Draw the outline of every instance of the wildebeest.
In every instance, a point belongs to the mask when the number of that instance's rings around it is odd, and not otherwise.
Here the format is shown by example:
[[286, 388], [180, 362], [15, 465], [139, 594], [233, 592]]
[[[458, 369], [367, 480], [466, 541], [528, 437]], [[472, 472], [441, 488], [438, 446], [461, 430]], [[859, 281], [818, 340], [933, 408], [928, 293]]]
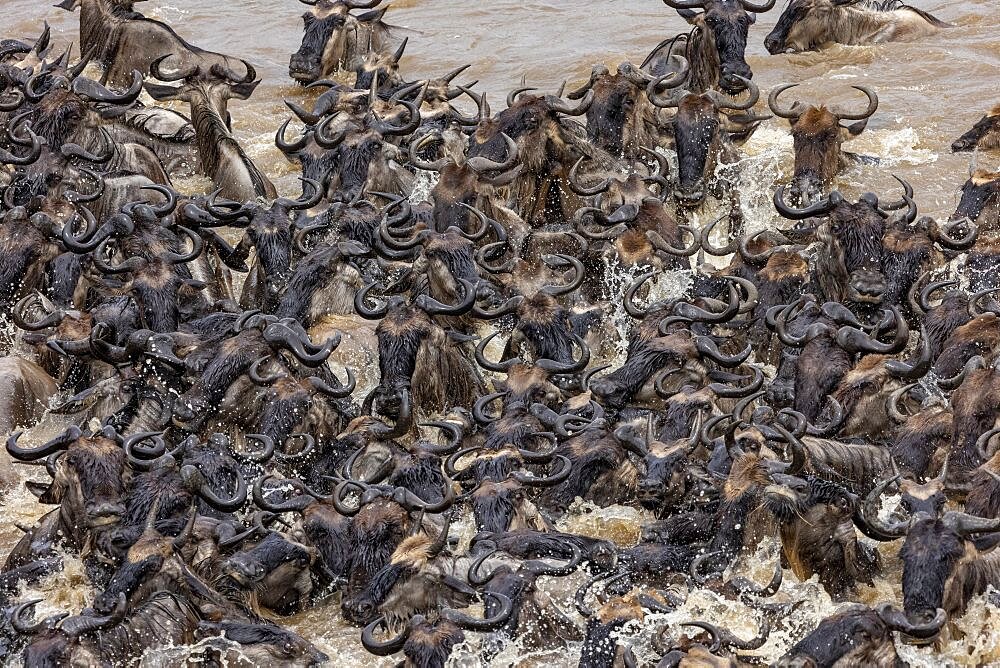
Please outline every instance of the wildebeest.
[[990, 150], [1000, 148], [1000, 105], [997, 105], [972, 126], [973, 127], [952, 143], [951, 148], [953, 152], [963, 152], [977, 150]]
[[241, 202], [254, 199], [258, 196], [273, 198], [277, 195], [274, 186], [247, 155], [233, 135], [229, 125], [228, 101], [233, 98], [247, 100], [259, 83], [253, 67], [244, 62], [245, 74], [240, 78], [230, 70], [218, 65], [206, 70], [196, 66], [165, 73], [161, 68], [168, 56], [156, 59], [150, 65], [153, 76], [162, 81], [184, 81], [178, 88], [151, 83], [145, 83], [146, 90], [157, 100], [184, 100], [190, 105], [192, 122], [195, 129], [197, 146], [203, 173], [210, 175], [224, 197]]
[[127, 83], [134, 68], [146, 75], [151, 64], [159, 59], [168, 58], [171, 69], [183, 71], [193, 67], [203, 67], [207, 70], [215, 64], [235, 73], [240, 66], [240, 60], [202, 49], [186, 42], [167, 24], [144, 16], [133, 9], [136, 0], [64, 0], [57, 5], [70, 11], [80, 7], [80, 52], [101, 64], [104, 70], [101, 81], [119, 85]]
[[[862, 112], [832, 111], [825, 106], [815, 107], [796, 102], [790, 107], [782, 107], [777, 103], [780, 94], [797, 84], [787, 84], [773, 89], [768, 98], [769, 107], [775, 115], [789, 120], [794, 144], [795, 162], [790, 193], [794, 198], [809, 202], [818, 197], [824, 187], [829, 187], [852, 155], [842, 150], [843, 143], [861, 133], [878, 107], [878, 97], [870, 87], [862, 86], [854, 87], [868, 97], [868, 107]], [[847, 126], [840, 125], [843, 120], [858, 121]]]
[[[343, 70], [354, 70], [367, 53], [382, 53], [389, 47], [389, 28], [382, 20], [385, 9], [375, 9], [383, 0], [311, 0], [304, 3], [311, 6], [310, 10], [303, 14], [304, 34], [298, 51], [290, 56], [289, 75], [299, 83], [308, 84]], [[352, 9], [363, 9], [372, 10], [359, 15], [350, 14]]]
[[950, 26], [922, 10], [895, 0], [881, 4], [859, 2], [855, 0], [792, 0], [781, 14], [775, 27], [765, 39], [765, 46], [771, 54], [814, 50], [833, 43], [853, 45], [858, 44], [875, 44], [893, 41], [917, 39], [931, 35]]
[[[775, 0], [766, 0], [758, 5], [747, 0], [664, 0], [665, 4], [677, 10], [679, 15], [694, 26], [690, 34], [683, 37], [686, 42], [684, 55], [691, 67], [686, 87], [697, 95], [717, 87], [729, 94], [736, 94], [746, 89], [746, 81], [752, 78], [752, 71], [744, 58], [750, 26], [755, 23], [757, 14], [774, 8]], [[671, 41], [660, 45], [658, 51], [668, 44], [671, 52], [676, 45]]]
[[796, 668], [800, 666], [826, 665], [831, 666], [874, 666], [878, 668], [895, 668], [902, 663], [895, 646], [892, 633], [898, 630], [914, 637], [933, 636], [944, 622], [944, 613], [927, 625], [917, 625], [907, 622], [886, 603], [875, 610], [857, 604], [822, 620], [819, 625], [792, 647], [773, 665], [783, 668]]

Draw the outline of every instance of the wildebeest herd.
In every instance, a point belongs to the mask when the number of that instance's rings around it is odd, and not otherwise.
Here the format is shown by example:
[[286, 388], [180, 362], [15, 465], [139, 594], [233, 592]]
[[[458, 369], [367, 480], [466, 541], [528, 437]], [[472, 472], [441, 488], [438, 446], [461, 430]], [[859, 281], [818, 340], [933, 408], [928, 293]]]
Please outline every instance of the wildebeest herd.
[[[311, 607], [358, 627], [357, 640], [369, 652], [414, 667], [444, 666], [457, 646], [485, 665], [514, 643], [524, 651], [574, 647], [581, 666], [727, 666], [747, 664], [800, 603], [781, 595], [783, 575], [815, 580], [836, 601], [854, 601], [859, 588], [888, 578], [878, 544], [898, 541], [901, 599], [849, 605], [790, 639], [780, 666], [898, 666], [900, 644], [947, 645], [972, 601], [1000, 584], [1000, 365], [1000, 174], [974, 169], [949, 221], [922, 216], [904, 174], [896, 192], [847, 197], [835, 189], [839, 172], [860, 157], [844, 150], [879, 108], [878, 92], [862, 84], [847, 109], [795, 99], [794, 81], [768, 91], [765, 105], [744, 54], [757, 13], [773, 10], [776, 0], [663, 0], [693, 27], [656, 45], [644, 62], [594, 67], [585, 84], [547, 93], [521, 85], [501, 104], [463, 78], [468, 66], [412, 82], [399, 67], [405, 48], [376, 0], [307, 0], [302, 43], [289, 62], [291, 79], [321, 92], [309, 108], [291, 100], [274, 144], [301, 172], [301, 195], [283, 198], [235, 137], [227, 103], [250, 98], [260, 81], [251, 62], [196, 47], [125, 0], [66, 0], [58, 6], [80, 14], [78, 51], [52, 43], [47, 25], [34, 40], [0, 40], [0, 303], [14, 332], [0, 359], [0, 425], [9, 435], [0, 480], [21, 483], [48, 509], [7, 555], [0, 576], [0, 659], [30, 666], [136, 666], [150, 649], [198, 644], [194, 660], [210, 665], [320, 666], [330, 658], [282, 621]], [[790, 0], [764, 44], [771, 54], [924, 37], [952, 27], [911, 6], [849, 0]], [[773, 116], [787, 120], [794, 145], [794, 176], [774, 193], [774, 217], [765, 229], [748, 229], [734, 177], [741, 144]], [[661, 625], [644, 646], [620, 632], [629, 625], [654, 623], [702, 589], [754, 614], [760, 632], [748, 639], [709, 619]], [[44, 616], [23, 590], [61, 570], [69, 557], [81, 559], [92, 595], [83, 610]], [[631, 546], [561, 528], [582, 501], [595, 508], [631, 507], [648, 519]], [[955, 152], [1000, 147], [1000, 107], [955, 141]], [[767, 583], [736, 574], [770, 540], [781, 546]], [[211, 193], [179, 192], [174, 183], [194, 173], [213, 181]], [[607, 284], [623, 274], [633, 278], [609, 301]], [[696, 223], [710, 202], [725, 215]]]

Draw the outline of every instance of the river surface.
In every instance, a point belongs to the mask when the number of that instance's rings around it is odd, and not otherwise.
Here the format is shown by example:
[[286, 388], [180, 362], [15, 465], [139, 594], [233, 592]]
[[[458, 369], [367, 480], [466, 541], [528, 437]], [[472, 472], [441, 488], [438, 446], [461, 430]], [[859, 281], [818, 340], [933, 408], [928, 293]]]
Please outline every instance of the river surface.
[[[893, 172], [913, 183], [921, 213], [944, 217], [953, 211], [970, 166], [969, 154], [950, 154], [949, 144], [1000, 100], [1000, 2], [996, 0], [917, 0], [916, 5], [955, 26], [919, 43], [897, 43], [872, 47], [836, 47], [817, 53], [769, 56], [762, 41], [777, 19], [781, 7], [760, 16], [749, 37], [748, 59], [763, 93], [782, 83], [800, 82], [797, 99], [863, 107], [865, 97], [849, 86], [866, 83], [876, 89], [882, 102], [865, 132], [848, 146], [855, 152], [879, 157], [881, 164], [853, 167], [841, 176], [839, 187], [847, 194], [870, 190], [898, 198]], [[385, 18], [410, 40], [400, 71], [408, 81], [437, 75], [466, 63], [473, 64], [458, 81], [480, 80], [476, 90], [487, 90], [496, 110], [509, 90], [524, 83], [553, 93], [565, 79], [572, 86], [585, 81], [593, 64], [602, 62], [612, 69], [625, 59], [637, 64], [662, 39], [687, 30], [686, 22], [657, 0], [584, 0], [522, 1], [395, 0]], [[274, 131], [289, 114], [282, 99], [309, 100], [314, 94], [294, 85], [287, 75], [288, 56], [300, 45], [303, 5], [288, 0], [151, 0], [135, 6], [145, 14], [169, 22], [183, 37], [196, 45], [252, 61], [263, 81], [250, 100], [230, 102], [234, 130], [252, 156], [285, 194], [298, 194], [295, 170], [273, 146]], [[769, 194], [791, 171], [791, 141], [785, 120], [767, 121], [743, 148], [742, 199], [751, 228], [775, 223]], [[1000, 637], [997, 612], [978, 598], [957, 625], [956, 638], [939, 652], [899, 645], [902, 657], [913, 665], [979, 665], [1000, 663]], [[385, 665], [360, 649], [359, 630], [341, 623], [336, 599], [285, 622], [334, 657], [333, 665]], [[836, 607], [816, 582], [798, 583], [787, 570], [778, 600], [803, 601], [757, 653], [772, 661]], [[624, 629], [624, 636], [647, 636], [662, 627], [697, 618], [724, 624], [745, 638], [755, 634], [757, 613], [707, 592], [695, 592], [677, 613], [650, 616], [642, 627]], [[40, 32], [42, 19], [50, 22], [58, 49], [77, 40], [78, 16], [36, 0], [2, 0], [4, 37], [34, 37]], [[581, 508], [560, 523], [560, 528], [612, 538], [625, 545], [635, 542], [644, 515], [630, 508]], [[27, 593], [46, 597], [37, 614], [78, 610], [92, 599], [78, 563], [70, 559], [66, 569]], [[20, 535], [13, 522], [30, 523], [43, 509], [22, 487], [7, 497], [0, 515], [0, 547], [5, 553]], [[870, 605], [901, 598], [898, 544], [881, 545], [887, 575], [873, 588], [862, 586], [856, 600]], [[493, 661], [496, 666], [576, 666], [579, 648], [535, 655], [513, 647]], [[745, 568], [763, 582], [770, 577], [775, 552], [763, 552]], [[187, 649], [145, 656], [145, 666], [178, 665]], [[575, 580], [567, 577], [552, 594], [570, 610]], [[455, 652], [454, 665], [477, 665], [471, 648]], [[1000, 168], [1000, 155], [979, 155], [979, 167]], [[60, 428], [44, 424], [31, 436], [48, 437]], [[193, 190], [206, 185], [195, 180], [180, 186]]]

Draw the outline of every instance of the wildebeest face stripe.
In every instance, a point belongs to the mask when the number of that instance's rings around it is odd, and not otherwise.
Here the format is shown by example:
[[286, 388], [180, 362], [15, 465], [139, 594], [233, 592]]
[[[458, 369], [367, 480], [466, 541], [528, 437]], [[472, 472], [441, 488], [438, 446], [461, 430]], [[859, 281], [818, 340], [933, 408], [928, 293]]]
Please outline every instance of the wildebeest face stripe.
[[962, 539], [937, 519], [928, 519], [915, 524], [910, 528], [900, 554], [904, 566], [902, 579], [904, 608], [908, 615], [925, 612], [932, 612], [942, 606], [946, 582], [955, 573], [955, 568], [965, 551]]

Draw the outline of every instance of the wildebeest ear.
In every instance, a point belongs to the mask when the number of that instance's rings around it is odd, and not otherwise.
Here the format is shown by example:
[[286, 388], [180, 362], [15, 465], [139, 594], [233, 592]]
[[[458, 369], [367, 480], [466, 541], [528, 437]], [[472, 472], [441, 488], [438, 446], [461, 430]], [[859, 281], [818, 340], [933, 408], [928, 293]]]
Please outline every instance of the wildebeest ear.
[[355, 17], [359, 22], [366, 23], [382, 20], [387, 11], [388, 7], [384, 7], [382, 8], [373, 10], [360, 14]]
[[752, 25], [756, 23], [757, 18], [757, 14], [752, 12], [748, 12], [747, 14], [749, 21], [750, 25]]
[[695, 24], [697, 20], [701, 15], [700, 13], [690, 9], [676, 9], [678, 15], [682, 17], [686, 21], [690, 24]]
[[846, 126], [844, 126], [851, 136], [855, 136], [859, 135], [866, 127], [869, 119], [866, 118]]
[[146, 82], [144, 86], [147, 92], [153, 99], [158, 101], [175, 100], [182, 100], [182, 88]]
[[257, 86], [260, 84], [261, 80], [247, 83], [238, 83], [230, 85], [231, 96], [240, 99], [248, 99], [252, 94]]

